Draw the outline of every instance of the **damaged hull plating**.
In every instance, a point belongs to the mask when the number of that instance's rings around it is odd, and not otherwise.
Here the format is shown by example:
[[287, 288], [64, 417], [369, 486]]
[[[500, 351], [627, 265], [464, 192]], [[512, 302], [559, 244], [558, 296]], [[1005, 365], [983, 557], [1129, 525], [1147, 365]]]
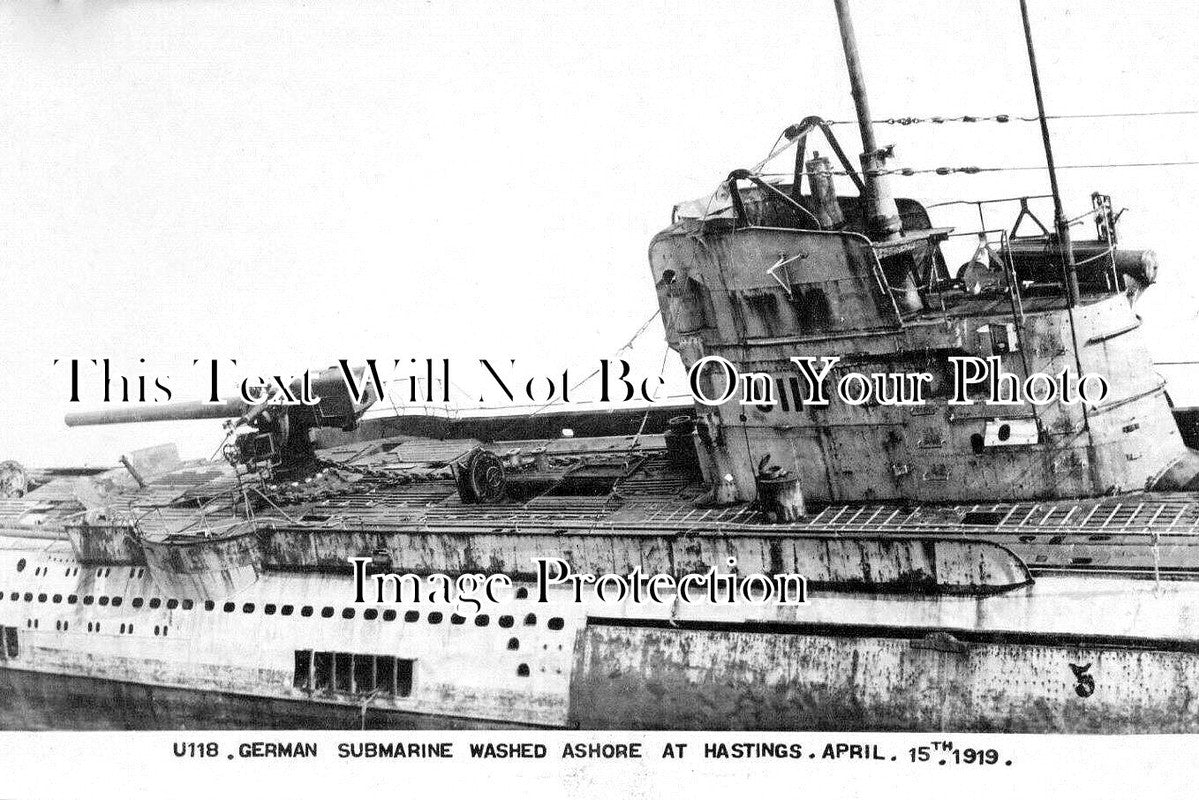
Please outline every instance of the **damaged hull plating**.
[[[568, 592], [552, 589], [547, 603], [537, 602], [530, 583], [509, 603], [472, 612], [461, 603], [354, 604], [351, 575], [269, 570], [235, 594], [197, 595], [203, 584], [159, 582], [152, 566], [82, 566], [65, 540], [31, 549], [27, 540], [7, 539], [1, 553], [3, 649], [0, 665], [0, 714], [9, 728], [189, 728], [520, 727], [597, 729], [948, 730], [1156, 732], [1199, 730], [1199, 641], [1180, 620], [1199, 612], [1199, 586], [1118, 578], [1048, 577], [1034, 581], [1009, 551], [979, 542], [919, 542], [931, 561], [876, 591], [861, 592], [860, 576], [792, 606], [573, 601]], [[878, 543], [843, 542], [879, 566]]]

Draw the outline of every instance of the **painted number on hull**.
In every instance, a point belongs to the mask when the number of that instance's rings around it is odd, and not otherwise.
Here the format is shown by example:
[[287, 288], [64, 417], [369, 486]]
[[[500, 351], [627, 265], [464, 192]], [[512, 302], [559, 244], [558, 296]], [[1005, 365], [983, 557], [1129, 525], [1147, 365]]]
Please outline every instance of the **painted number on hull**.
[[1081, 666], [1070, 662], [1069, 666], [1077, 683], [1074, 688], [1077, 695], [1082, 698], [1090, 697], [1094, 692], [1096, 687], [1094, 677], [1088, 673], [1091, 663]]

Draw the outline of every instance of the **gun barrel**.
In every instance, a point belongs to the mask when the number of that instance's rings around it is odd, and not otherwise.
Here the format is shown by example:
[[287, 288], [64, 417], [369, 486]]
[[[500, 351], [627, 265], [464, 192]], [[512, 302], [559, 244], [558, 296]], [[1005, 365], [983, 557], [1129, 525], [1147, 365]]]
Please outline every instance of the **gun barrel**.
[[142, 405], [130, 407], [68, 413], [65, 417], [66, 426], [94, 426], [98, 425], [208, 419], [224, 419], [240, 417], [247, 409], [247, 404], [240, 400], [230, 399], [216, 403], [194, 402], [160, 405]]

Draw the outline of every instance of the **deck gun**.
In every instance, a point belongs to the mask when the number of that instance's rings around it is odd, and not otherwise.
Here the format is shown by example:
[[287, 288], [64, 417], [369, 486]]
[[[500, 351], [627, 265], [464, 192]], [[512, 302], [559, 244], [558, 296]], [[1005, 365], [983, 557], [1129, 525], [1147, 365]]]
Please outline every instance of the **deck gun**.
[[[70, 427], [224, 418], [227, 435], [219, 450], [233, 466], [269, 479], [298, 477], [316, 468], [317, 464], [311, 433], [318, 428], [335, 428], [347, 431], [355, 430], [364, 413], [378, 398], [376, 387], [367, 381], [359, 401], [352, 396], [340, 369], [330, 368], [311, 375], [309, 379], [314, 404], [282, 403], [280, 393], [272, 393], [259, 403], [248, 403], [241, 399], [230, 399], [213, 402], [203, 401], [68, 413], [64, 421]], [[300, 397], [301, 379], [296, 379], [289, 386], [291, 396]], [[363, 369], [353, 371], [356, 385], [361, 385]]]

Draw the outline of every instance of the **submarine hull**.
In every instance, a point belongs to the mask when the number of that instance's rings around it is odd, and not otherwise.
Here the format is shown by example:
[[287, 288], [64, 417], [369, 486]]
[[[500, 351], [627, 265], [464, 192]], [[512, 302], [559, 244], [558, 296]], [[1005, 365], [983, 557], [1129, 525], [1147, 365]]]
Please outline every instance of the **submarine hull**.
[[12, 669], [0, 669], [0, 730], [52, 731], [57, 730], [103, 731], [130, 730], [332, 730], [377, 729], [448, 730], [529, 726], [497, 724], [451, 717], [368, 708], [364, 715], [360, 707], [238, 694]]
[[[0, 669], [0, 730], [264, 730], [455, 729], [769, 730], [1075, 733], [1195, 733], [1199, 728], [1195, 697], [1199, 682], [1199, 655], [1098, 645], [963, 643], [953, 637], [807, 634], [742, 631], [705, 631], [598, 625], [583, 631], [563, 725], [535, 725], [516, 719], [488, 719], [380, 708], [347, 698], [323, 701], [216, 691], [10, 668]], [[1159, 688], [1180, 680], [1164, 693]]]

